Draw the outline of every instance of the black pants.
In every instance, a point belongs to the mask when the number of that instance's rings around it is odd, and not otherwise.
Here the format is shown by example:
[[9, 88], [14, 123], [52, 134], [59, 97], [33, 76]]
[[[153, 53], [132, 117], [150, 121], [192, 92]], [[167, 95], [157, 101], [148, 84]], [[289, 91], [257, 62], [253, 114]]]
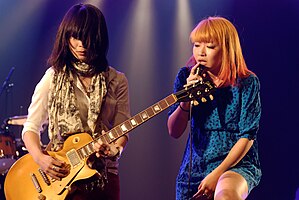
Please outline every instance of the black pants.
[[119, 200], [120, 198], [120, 184], [119, 175], [116, 175], [111, 173], [107, 173], [107, 184], [106, 182], [103, 189], [102, 189], [98, 187], [95, 187], [91, 190], [86, 190], [86, 184], [88, 184], [91, 182], [96, 180], [96, 176], [82, 181], [78, 181], [78, 183], [74, 183], [76, 189], [69, 194], [67, 195], [66, 200]]

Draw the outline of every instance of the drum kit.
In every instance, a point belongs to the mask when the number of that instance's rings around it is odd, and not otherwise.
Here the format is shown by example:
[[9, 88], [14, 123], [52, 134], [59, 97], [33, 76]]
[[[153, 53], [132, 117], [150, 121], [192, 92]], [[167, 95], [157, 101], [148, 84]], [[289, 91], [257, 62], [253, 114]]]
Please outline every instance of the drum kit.
[[6, 174], [11, 166], [13, 165], [16, 160], [27, 153], [28, 153], [23, 142], [22, 141], [21, 136], [17, 137], [10, 131], [10, 128], [15, 127], [21, 127], [25, 122], [27, 118], [27, 115], [24, 115], [20, 116], [16, 116], [8, 118], [4, 121], [0, 128], [0, 192], [0, 200], [3, 194], [4, 197], [3, 190], [3, 185]]
[[9, 169], [14, 162], [20, 157], [27, 153], [23, 142], [22, 141], [21, 136], [17, 138], [14, 134], [13, 135], [9, 129], [10, 126], [22, 126], [25, 122], [27, 118], [27, 115], [23, 115], [21, 116], [16, 116], [6, 119], [1, 127], [0, 132], [0, 174], [4, 175]]

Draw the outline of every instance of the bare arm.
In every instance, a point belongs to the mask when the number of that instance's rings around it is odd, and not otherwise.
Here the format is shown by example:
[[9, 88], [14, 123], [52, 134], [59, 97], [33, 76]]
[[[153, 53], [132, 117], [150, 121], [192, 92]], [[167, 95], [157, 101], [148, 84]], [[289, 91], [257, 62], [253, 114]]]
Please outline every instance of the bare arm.
[[[190, 109], [190, 102], [181, 102], [179, 107], [178, 105], [177, 109], [169, 116], [167, 123], [169, 135], [175, 138], [179, 138], [184, 132], [187, 126], [189, 119], [190, 112], [188, 112]], [[199, 63], [192, 68], [188, 78], [186, 80], [187, 85], [188, 85], [196, 80], [200, 80], [201, 78], [195, 71], [199, 65]]]
[[181, 106], [184, 110], [181, 109], [179, 105], [176, 110], [169, 116], [167, 123], [169, 135], [175, 138], [179, 138], [184, 132], [187, 126], [187, 125], [189, 118], [189, 112], [185, 112], [188, 110], [190, 110], [190, 103], [188, 102], [181, 102], [180, 104]]
[[26, 131], [23, 136], [23, 140], [27, 149], [31, 155], [33, 157], [34, 161], [38, 163], [39, 157], [43, 154], [41, 148], [39, 135], [31, 131]]

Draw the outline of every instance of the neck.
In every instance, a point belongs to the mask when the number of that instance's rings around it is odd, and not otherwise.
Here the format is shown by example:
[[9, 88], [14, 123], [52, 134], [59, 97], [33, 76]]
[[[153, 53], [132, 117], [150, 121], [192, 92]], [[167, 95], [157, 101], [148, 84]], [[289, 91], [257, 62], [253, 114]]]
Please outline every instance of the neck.
[[95, 71], [95, 68], [92, 66], [83, 62], [77, 61], [72, 63], [73, 67], [74, 68], [76, 73], [80, 76], [86, 77], [90, 77], [94, 75]]

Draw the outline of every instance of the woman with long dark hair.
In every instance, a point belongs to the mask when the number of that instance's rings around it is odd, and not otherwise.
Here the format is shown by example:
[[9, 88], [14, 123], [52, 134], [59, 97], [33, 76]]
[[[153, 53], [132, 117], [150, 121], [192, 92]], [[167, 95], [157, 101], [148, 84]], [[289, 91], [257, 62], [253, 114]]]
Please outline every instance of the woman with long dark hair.
[[[64, 142], [71, 136], [78, 133], [88, 133], [95, 141], [90, 147], [81, 152], [79, 156], [84, 157], [94, 150], [95, 154], [88, 157], [87, 166], [98, 171], [92, 176], [78, 173], [79, 180], [74, 181], [70, 186], [66, 199], [109, 199], [118, 200], [120, 194], [118, 168], [118, 160], [129, 139], [126, 134], [120, 134], [120, 137], [110, 134], [102, 140], [99, 136], [130, 117], [130, 112], [128, 90], [128, 82], [125, 75], [108, 65], [107, 56], [109, 44], [108, 33], [105, 19], [101, 11], [95, 6], [88, 4], [78, 4], [71, 7], [65, 15], [59, 27], [51, 56], [48, 61], [49, 67], [42, 79], [36, 86], [28, 112], [28, 117], [22, 132], [23, 139], [27, 148], [33, 159], [48, 176], [58, 181], [68, 176], [70, 171], [70, 163], [64, 162], [58, 158], [46, 154], [41, 150], [39, 133], [45, 120], [49, 123], [48, 132], [50, 140], [47, 150], [60, 151], [68, 145]], [[83, 139], [79, 136], [73, 138], [72, 145]]]

